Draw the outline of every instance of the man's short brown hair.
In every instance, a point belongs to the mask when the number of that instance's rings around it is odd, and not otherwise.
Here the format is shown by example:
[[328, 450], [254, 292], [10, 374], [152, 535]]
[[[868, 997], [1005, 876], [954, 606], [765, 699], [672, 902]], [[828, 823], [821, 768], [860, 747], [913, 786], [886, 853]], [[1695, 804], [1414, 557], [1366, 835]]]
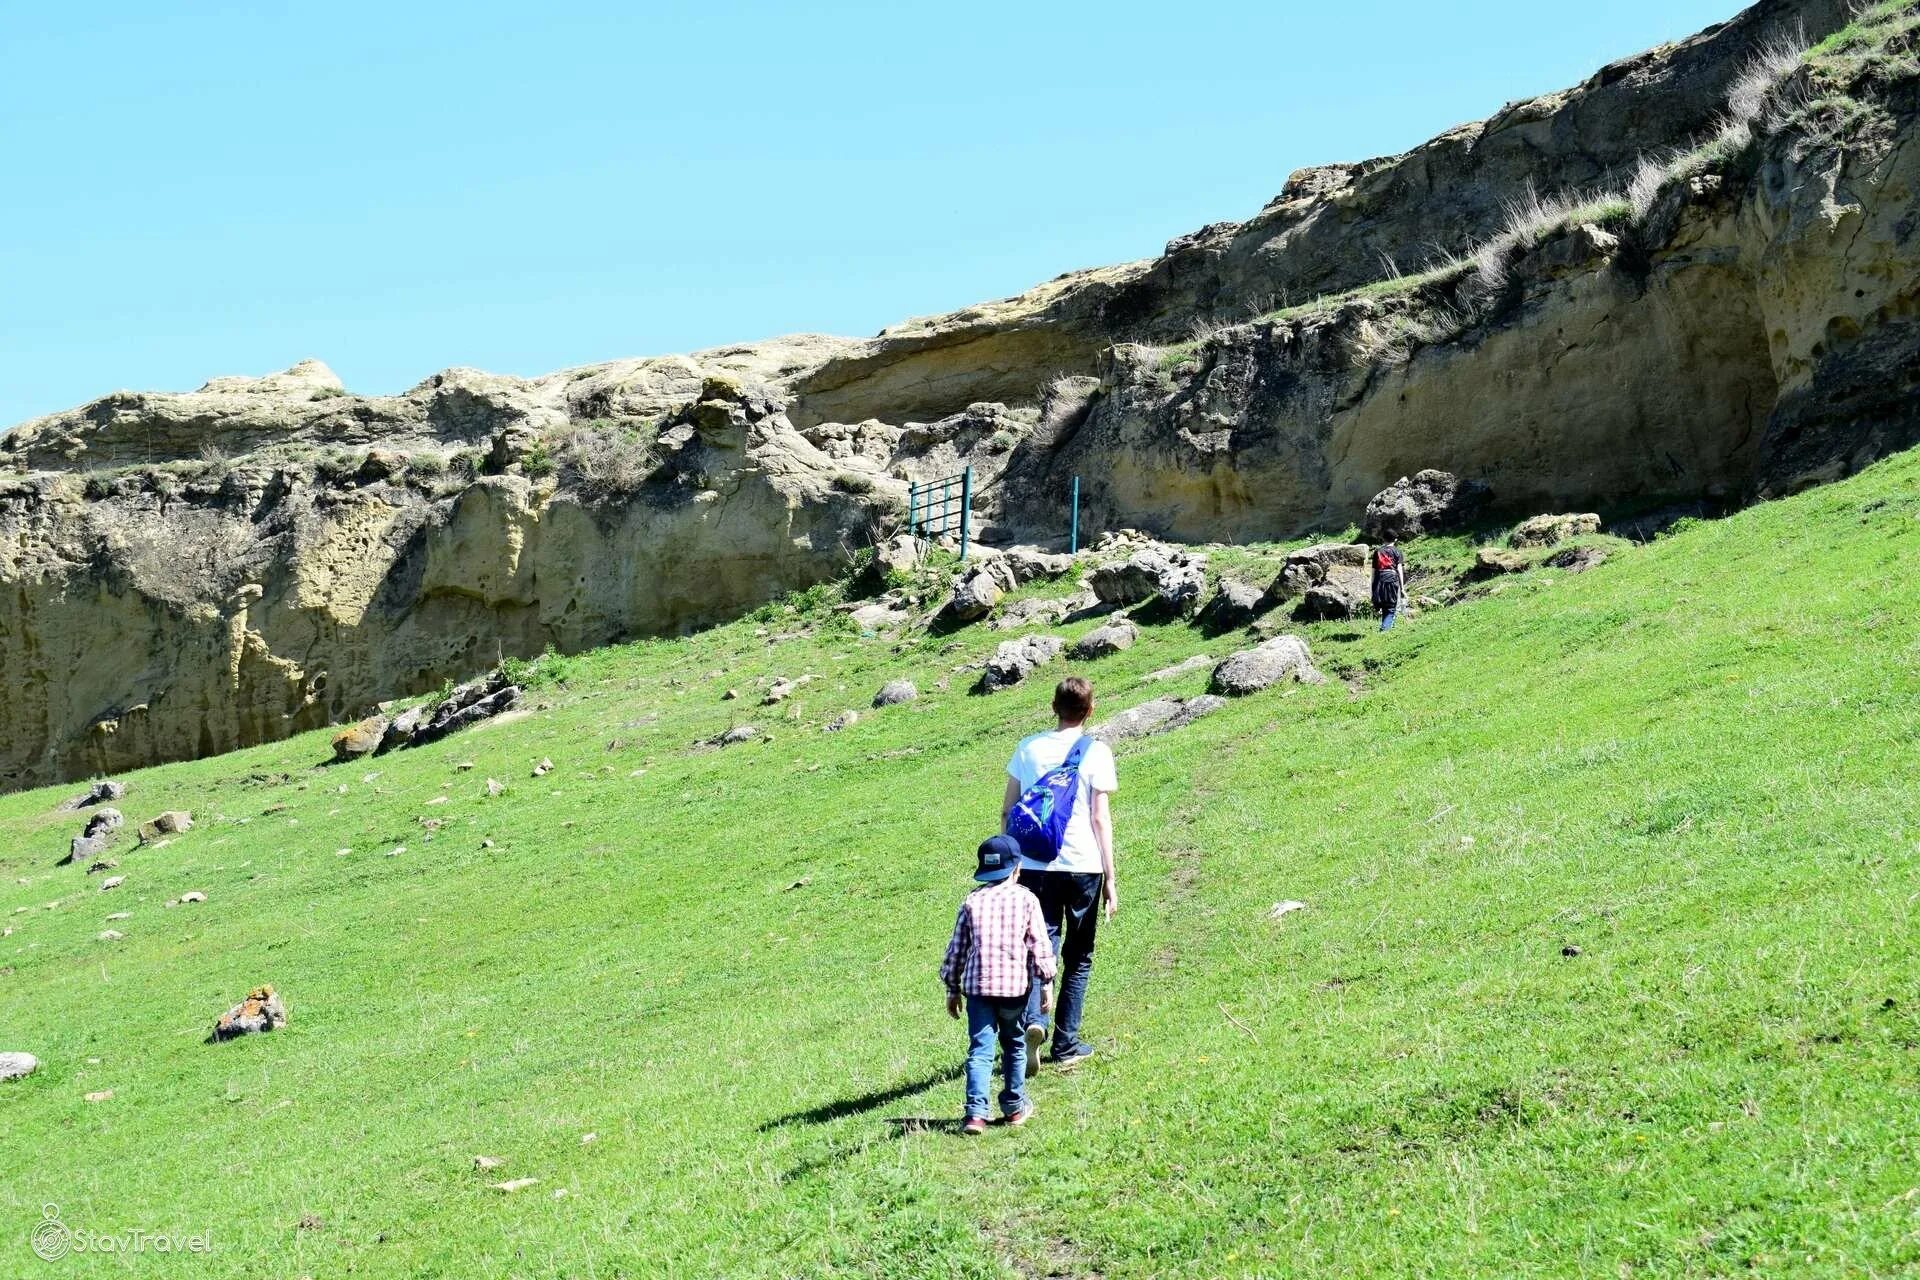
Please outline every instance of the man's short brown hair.
[[1070, 675], [1058, 683], [1053, 697], [1052, 710], [1061, 721], [1071, 724], [1082, 723], [1089, 715], [1093, 705], [1093, 692], [1091, 684], [1084, 678]]

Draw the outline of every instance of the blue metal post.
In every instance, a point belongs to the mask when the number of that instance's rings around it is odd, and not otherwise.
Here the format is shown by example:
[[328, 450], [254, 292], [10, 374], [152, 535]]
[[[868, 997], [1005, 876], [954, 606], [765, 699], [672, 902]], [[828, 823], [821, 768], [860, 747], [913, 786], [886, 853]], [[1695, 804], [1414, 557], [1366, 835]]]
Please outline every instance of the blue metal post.
[[970, 465], [963, 471], [960, 502], [960, 561], [965, 562], [967, 555], [970, 531], [970, 507], [973, 469]]
[[1072, 481], [1072, 510], [1070, 532], [1070, 554], [1077, 554], [1078, 544], [1078, 524], [1080, 489], [1080, 479], [1076, 474]]

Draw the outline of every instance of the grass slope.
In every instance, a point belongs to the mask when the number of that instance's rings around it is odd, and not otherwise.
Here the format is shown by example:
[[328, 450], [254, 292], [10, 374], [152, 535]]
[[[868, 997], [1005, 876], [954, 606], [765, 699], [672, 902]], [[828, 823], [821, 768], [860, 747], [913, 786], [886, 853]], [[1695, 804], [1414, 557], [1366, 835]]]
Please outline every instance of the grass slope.
[[[989, 699], [962, 693], [997, 632], [892, 646], [832, 626], [775, 644], [782, 611], [686, 640], [641, 643], [547, 665], [542, 713], [365, 764], [323, 769], [324, 735], [130, 775], [129, 821], [188, 807], [196, 829], [158, 850], [118, 846], [120, 889], [54, 864], [79, 820], [51, 809], [72, 787], [0, 798], [0, 1047], [39, 1054], [40, 1073], [0, 1087], [0, 1274], [39, 1274], [24, 1237], [50, 1201], [72, 1228], [211, 1233], [210, 1256], [70, 1259], [66, 1267], [160, 1275], [617, 1276], [1890, 1275], [1920, 1267], [1916, 901], [1920, 901], [1920, 636], [1903, 567], [1920, 551], [1920, 457], [1900, 457], [1846, 482], [1630, 550], [1580, 578], [1539, 571], [1393, 632], [1312, 628], [1320, 661], [1357, 679], [1258, 695], [1179, 733], [1123, 747], [1117, 812], [1124, 910], [1102, 938], [1087, 1028], [1103, 1054], [1079, 1074], [1042, 1077], [1035, 1126], [970, 1142], [952, 1136], [961, 1035], [944, 1017], [934, 973], [975, 842], [992, 827], [1010, 744], [1044, 720], [1045, 683]], [[1153, 696], [1140, 675], [1194, 653], [1230, 651], [1176, 624], [1088, 669], [1109, 712]], [[259, 981], [278, 983], [294, 1014], [284, 1033], [205, 1045], [214, 1015]], [[818, 726], [896, 674], [917, 678], [927, 696], [827, 735]], [[689, 742], [751, 718], [775, 741], [693, 754]], [[755, 677], [818, 674], [783, 707], [753, 708]], [[1312, 904], [1277, 923], [1264, 915], [1282, 897]], [[511, 1196], [485, 1186], [507, 1176], [542, 1180]]]

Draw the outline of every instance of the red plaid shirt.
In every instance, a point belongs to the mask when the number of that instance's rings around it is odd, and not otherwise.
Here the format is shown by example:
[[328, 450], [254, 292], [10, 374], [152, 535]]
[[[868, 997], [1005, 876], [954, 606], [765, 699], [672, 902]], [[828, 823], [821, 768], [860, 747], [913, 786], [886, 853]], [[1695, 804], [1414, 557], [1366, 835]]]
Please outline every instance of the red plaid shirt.
[[1055, 957], [1037, 896], [1016, 882], [1005, 882], [973, 891], [962, 903], [939, 975], [950, 992], [1001, 998], [1026, 996], [1033, 978], [1049, 982], [1055, 973]]

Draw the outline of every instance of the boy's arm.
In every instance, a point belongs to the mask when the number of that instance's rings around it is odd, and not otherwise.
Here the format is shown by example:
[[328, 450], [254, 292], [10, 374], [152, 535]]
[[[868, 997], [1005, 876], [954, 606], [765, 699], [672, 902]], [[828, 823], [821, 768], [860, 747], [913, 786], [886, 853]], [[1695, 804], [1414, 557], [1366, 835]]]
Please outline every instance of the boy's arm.
[[1021, 794], [1021, 789], [1017, 780], [1013, 775], [1009, 774], [1006, 781], [1001, 812], [1001, 818], [1002, 830], [1005, 830], [1008, 816], [1019, 799]]
[[940, 977], [951, 998], [960, 994], [960, 981], [964, 968], [970, 936], [967, 908], [964, 902], [958, 911], [952, 936], [940, 969]]
[[1117, 913], [1119, 902], [1116, 873], [1116, 861], [1113, 846], [1109, 793], [1096, 790], [1093, 794], [1093, 808], [1090, 817], [1092, 827], [1101, 856], [1103, 869], [1103, 897], [1106, 916], [1110, 919]]

